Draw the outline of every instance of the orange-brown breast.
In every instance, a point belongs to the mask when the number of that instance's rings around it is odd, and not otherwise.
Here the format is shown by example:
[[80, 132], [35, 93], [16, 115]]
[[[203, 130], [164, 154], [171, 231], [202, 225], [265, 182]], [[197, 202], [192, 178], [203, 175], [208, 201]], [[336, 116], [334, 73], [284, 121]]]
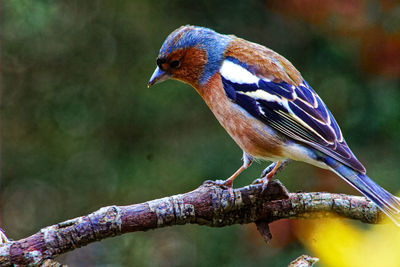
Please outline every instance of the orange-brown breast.
[[249, 65], [255, 67], [257, 75], [261, 76], [276, 82], [280, 82], [283, 81], [296, 86], [302, 82], [302, 77], [300, 73], [288, 60], [272, 50], [261, 45], [236, 37], [229, 45], [226, 50], [225, 56], [230, 56], [238, 59], [239, 61], [244, 62]]
[[284, 142], [284, 140], [270, 134], [266, 129], [266, 125], [257, 119], [252, 117], [246, 112], [228, 99], [223, 88], [221, 78], [219, 73], [216, 73], [205, 86], [199, 87], [197, 85], [196, 89], [205, 101], [220, 123], [240, 147], [248, 154], [257, 158], [270, 159], [280, 159], [282, 156], [281, 146]]

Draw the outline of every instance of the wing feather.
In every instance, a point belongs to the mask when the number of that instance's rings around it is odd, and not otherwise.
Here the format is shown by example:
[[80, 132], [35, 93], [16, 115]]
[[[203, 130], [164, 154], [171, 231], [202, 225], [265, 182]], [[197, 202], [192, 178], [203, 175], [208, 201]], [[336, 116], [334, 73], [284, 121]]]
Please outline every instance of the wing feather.
[[256, 75], [254, 66], [248, 66], [231, 57], [225, 60], [221, 67], [220, 72], [224, 89], [228, 98], [243, 108], [252, 115], [266, 124], [287, 136], [297, 141], [307, 144], [316, 149], [331, 156], [350, 167], [362, 173], [365, 173], [365, 168], [356, 158], [344, 140], [339, 127], [334, 118], [321, 99], [309, 85], [303, 80], [300, 84], [296, 86], [283, 81], [279, 82], [275, 82]]

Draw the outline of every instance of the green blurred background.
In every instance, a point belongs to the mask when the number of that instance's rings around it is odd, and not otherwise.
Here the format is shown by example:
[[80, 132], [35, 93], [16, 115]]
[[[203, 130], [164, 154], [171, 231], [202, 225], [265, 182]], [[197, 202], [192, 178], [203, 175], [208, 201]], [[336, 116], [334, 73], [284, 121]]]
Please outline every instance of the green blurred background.
[[[83, 1], [6, 0], [1, 2], [1, 57], [0, 68], [2, 75], [1, 141], [2, 145], [1, 225], [11, 239], [20, 239], [36, 232], [42, 227], [89, 213], [103, 206], [132, 204], [188, 191], [195, 188], [206, 179], [224, 179], [241, 165], [241, 151], [218, 123], [196, 92], [187, 85], [174, 81], [169, 81], [148, 89], [146, 84], [154, 69], [158, 50], [168, 34], [181, 25], [191, 24], [209, 27], [219, 32], [233, 34], [270, 47], [290, 60], [325, 101], [337, 119], [353, 151], [366, 166], [370, 176], [394, 194], [400, 190], [400, 82], [400, 3], [396, 1], [321, 1], [315, 0], [295, 1], [190, 1], [186, 0], [160, 1], [151, 0]], [[284, 221], [273, 224], [274, 241], [266, 246], [252, 225], [227, 227], [218, 229], [188, 225], [142, 233], [129, 234], [99, 242], [63, 255], [59, 260], [72, 266], [260, 266], [284, 266], [308, 250], [297, 239], [295, 221]], [[278, 176], [291, 191], [329, 191], [357, 194], [334, 174], [300, 163], [293, 163]], [[268, 163], [254, 165], [236, 180], [236, 188], [250, 183]]]

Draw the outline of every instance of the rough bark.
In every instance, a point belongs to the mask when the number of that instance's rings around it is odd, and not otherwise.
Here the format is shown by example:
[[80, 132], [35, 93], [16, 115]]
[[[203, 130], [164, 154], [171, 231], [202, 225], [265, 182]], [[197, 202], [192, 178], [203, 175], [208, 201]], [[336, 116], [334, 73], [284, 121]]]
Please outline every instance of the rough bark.
[[317, 258], [306, 255], [302, 255], [295, 260], [290, 263], [288, 267], [311, 267], [320, 260]]
[[0, 246], [0, 266], [23, 265], [40, 265], [47, 259], [51, 259], [66, 252], [109, 237], [123, 234], [128, 232], [143, 231], [174, 225], [193, 224], [205, 225], [213, 227], [222, 227], [234, 224], [256, 223], [259, 230], [267, 242], [272, 237], [267, 224], [283, 218], [313, 218], [334, 215], [362, 221], [366, 223], [379, 223], [381, 215], [378, 209], [374, 204], [363, 197], [325, 193], [289, 193], [279, 181], [275, 180], [262, 192], [262, 185], [251, 185], [234, 190], [234, 199], [229, 195], [228, 190], [207, 182], [198, 188], [190, 192], [132, 205], [126, 206], [112, 206], [104, 207], [90, 214], [44, 228], [35, 234], [20, 240], [8, 242]]

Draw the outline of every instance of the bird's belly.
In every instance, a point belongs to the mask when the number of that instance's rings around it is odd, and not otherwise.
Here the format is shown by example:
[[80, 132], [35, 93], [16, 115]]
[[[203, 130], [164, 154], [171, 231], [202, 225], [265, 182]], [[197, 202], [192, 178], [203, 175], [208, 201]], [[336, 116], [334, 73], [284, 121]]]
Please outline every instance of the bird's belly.
[[226, 116], [217, 112], [214, 113], [220, 123], [240, 147], [248, 154], [258, 159], [275, 161], [282, 160], [287, 158], [308, 163], [321, 168], [327, 169], [329, 167], [326, 164], [318, 160], [314, 150], [286, 138], [267, 125], [253, 117], [243, 109], [234, 103], [231, 103], [232, 109], [229, 116]]
[[320, 162], [316, 157], [314, 150], [304, 145], [298, 143], [294, 141], [273, 129], [266, 124], [254, 117], [241, 107], [228, 99], [223, 88], [220, 77], [214, 75], [210, 80], [208, 86], [196, 89], [205, 101], [220, 123], [243, 151], [252, 156], [259, 159], [276, 161], [289, 158], [294, 160], [306, 162], [322, 168], [328, 168], [325, 164]]
[[298, 143], [297, 142], [288, 140], [282, 148], [282, 151], [285, 158], [288, 158], [293, 160], [305, 162], [318, 167], [326, 169], [329, 169], [329, 166], [328, 166], [323, 162], [318, 159], [318, 155], [316, 154], [316, 150], [305, 145]]
[[216, 112], [214, 113], [217, 119], [244, 152], [256, 158], [267, 160], [277, 160], [282, 159], [283, 154], [281, 148], [283, 141], [275, 131], [265, 124], [253, 117], [236, 104], [230, 103], [231, 107], [230, 108], [231, 112], [227, 115]]
[[[266, 160], [278, 160], [284, 158], [281, 148], [285, 141], [285, 138], [267, 125], [252, 116], [246, 111], [238, 105], [232, 102], [226, 97], [222, 84], [220, 84], [220, 80], [215, 77], [211, 77], [210, 86], [199, 92], [217, 119], [242, 150], [253, 157]], [[212, 90], [212, 93], [205, 91]]]

